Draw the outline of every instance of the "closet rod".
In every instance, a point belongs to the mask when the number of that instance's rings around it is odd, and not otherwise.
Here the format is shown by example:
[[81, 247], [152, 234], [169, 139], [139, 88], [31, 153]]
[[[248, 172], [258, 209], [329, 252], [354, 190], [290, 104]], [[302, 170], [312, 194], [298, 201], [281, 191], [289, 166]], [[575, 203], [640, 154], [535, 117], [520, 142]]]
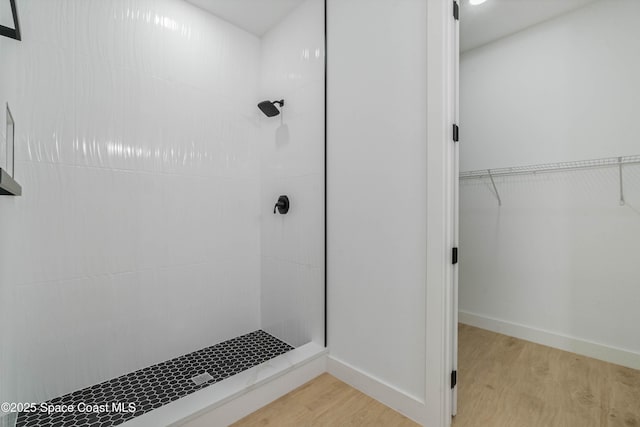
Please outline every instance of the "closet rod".
[[555, 172], [612, 167], [622, 167], [623, 165], [640, 164], [640, 155], [632, 155], [634, 156], [615, 157], [580, 161], [552, 163], [536, 165], [494, 169], [490, 169], [462, 172], [460, 174], [460, 179], [463, 180], [475, 178], [493, 178], [503, 176], [507, 176]]

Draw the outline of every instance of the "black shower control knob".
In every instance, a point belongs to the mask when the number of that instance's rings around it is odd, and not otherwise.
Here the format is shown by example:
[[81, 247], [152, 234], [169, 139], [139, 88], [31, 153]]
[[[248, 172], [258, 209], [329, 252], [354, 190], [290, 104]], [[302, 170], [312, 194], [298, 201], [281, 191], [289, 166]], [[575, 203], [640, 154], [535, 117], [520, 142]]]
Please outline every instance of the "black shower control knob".
[[274, 207], [274, 214], [276, 214], [276, 211], [281, 214], [287, 214], [290, 208], [290, 202], [288, 196], [284, 195], [283, 195], [281, 196], [280, 196], [275, 206]]

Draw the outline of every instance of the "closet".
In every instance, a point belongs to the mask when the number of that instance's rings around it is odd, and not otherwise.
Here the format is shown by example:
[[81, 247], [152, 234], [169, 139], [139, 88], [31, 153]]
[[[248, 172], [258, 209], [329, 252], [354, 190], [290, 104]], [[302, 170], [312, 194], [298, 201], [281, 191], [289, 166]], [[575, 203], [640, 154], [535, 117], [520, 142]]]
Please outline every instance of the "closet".
[[[640, 2], [633, 0], [613, 0], [546, 2], [516, 2], [489, 0], [476, 6], [465, 0], [461, 8], [460, 103], [460, 222], [459, 319], [463, 329], [469, 326], [527, 341], [574, 353], [579, 361], [591, 358], [640, 371], [640, 114]], [[538, 365], [546, 368], [560, 390], [565, 384], [554, 372], [554, 355], [529, 360], [523, 372], [532, 372]], [[640, 374], [626, 394], [637, 399], [618, 413], [640, 418]], [[460, 366], [459, 385], [465, 387], [464, 366]], [[590, 389], [595, 407], [601, 397], [595, 389]], [[461, 332], [461, 352], [469, 335]], [[465, 395], [461, 392], [459, 407], [465, 409]], [[524, 356], [514, 353], [514, 363], [520, 363]], [[570, 386], [565, 393], [578, 395]], [[525, 376], [513, 381], [530, 381]], [[476, 369], [490, 369], [486, 364]]]

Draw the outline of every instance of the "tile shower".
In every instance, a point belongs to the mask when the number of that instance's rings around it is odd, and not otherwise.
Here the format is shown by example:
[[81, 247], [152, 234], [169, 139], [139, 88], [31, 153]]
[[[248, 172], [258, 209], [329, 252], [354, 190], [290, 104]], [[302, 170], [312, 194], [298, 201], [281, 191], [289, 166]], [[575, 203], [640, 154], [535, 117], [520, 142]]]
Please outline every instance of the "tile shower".
[[[132, 375], [235, 343], [239, 356], [230, 374], [311, 342], [324, 346], [324, 80], [324, 1], [303, 0], [264, 34], [255, 35], [183, 0], [17, 0], [23, 41], [0, 37], [0, 104], [9, 103], [16, 123], [15, 176], [24, 189], [22, 197], [0, 197], [0, 395], [1, 402], [42, 402], [74, 396]], [[223, 379], [212, 364], [173, 374], [161, 387], [170, 387], [179, 378], [186, 382], [180, 390], [209, 386]], [[262, 99], [286, 99], [281, 115], [267, 119], [256, 106]], [[291, 199], [291, 210], [285, 215], [273, 215], [274, 204], [283, 193]], [[49, 425], [40, 418], [22, 416], [17, 425]], [[197, 387], [189, 375], [207, 372], [213, 377]], [[128, 417], [116, 417], [103, 425], [122, 424]]]

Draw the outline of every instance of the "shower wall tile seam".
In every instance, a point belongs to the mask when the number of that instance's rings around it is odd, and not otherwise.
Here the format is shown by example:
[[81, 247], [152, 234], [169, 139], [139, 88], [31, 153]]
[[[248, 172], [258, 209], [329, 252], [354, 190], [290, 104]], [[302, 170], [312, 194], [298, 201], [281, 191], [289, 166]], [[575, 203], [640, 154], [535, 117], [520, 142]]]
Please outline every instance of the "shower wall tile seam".
[[[188, 174], [169, 172], [163, 172], [147, 171], [136, 169], [131, 169], [117, 168], [106, 166], [95, 166], [81, 165], [60, 161], [54, 161], [33, 159], [31, 160], [16, 160], [16, 166], [23, 165], [38, 165], [61, 166], [83, 170], [102, 171], [108, 171], [127, 174], [132, 174], [145, 176], [184, 177], [192, 177], [218, 179], [233, 181], [256, 181], [260, 180], [260, 174], [250, 175], [245, 175], [233, 176], [214, 174]], [[319, 175], [321, 174], [310, 174], [298, 176], [292, 175], [288, 177], [302, 177]]]
[[307, 263], [300, 262], [286, 258], [276, 256], [272, 255], [262, 255], [262, 258], [266, 259], [275, 260], [294, 265], [299, 266], [307, 267], [315, 269], [321, 269], [324, 267], [323, 266], [319, 264], [315, 264]]
[[57, 284], [76, 281], [82, 279], [97, 279], [110, 277], [111, 278], [117, 278], [121, 276], [130, 275], [140, 273], [166, 272], [176, 268], [193, 267], [206, 266], [210, 265], [210, 262], [200, 262], [202, 263], [184, 264], [174, 264], [156, 268], [144, 268], [133, 270], [116, 271], [100, 274], [91, 274], [68, 276], [62, 276], [55, 279], [40, 281], [27, 281], [23, 282], [17, 281], [15, 283], [16, 287], [35, 287], [44, 285]]

